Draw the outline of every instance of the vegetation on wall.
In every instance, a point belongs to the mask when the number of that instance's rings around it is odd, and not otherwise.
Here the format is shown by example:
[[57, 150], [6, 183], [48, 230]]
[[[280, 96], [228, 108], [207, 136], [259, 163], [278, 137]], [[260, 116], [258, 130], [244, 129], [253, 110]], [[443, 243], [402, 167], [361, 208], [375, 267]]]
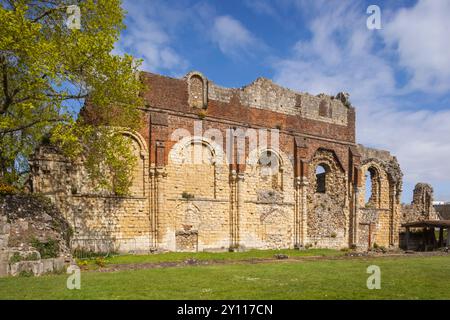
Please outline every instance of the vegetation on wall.
[[37, 239], [33, 239], [31, 242], [32, 246], [39, 252], [42, 259], [55, 258], [59, 256], [59, 246], [58, 242], [52, 239], [50, 239], [46, 241], [40, 241]]
[[5, 184], [0, 181], [0, 196], [12, 195], [16, 194], [17, 190], [16, 188], [10, 185]]
[[[28, 159], [42, 142], [50, 142], [58, 146], [63, 153], [71, 159], [77, 159], [82, 153], [86, 158], [87, 168], [91, 178], [119, 194], [125, 194], [130, 183], [131, 149], [125, 137], [114, 134], [114, 127], [137, 128], [140, 124], [140, 117], [137, 107], [143, 104], [139, 93], [143, 86], [138, 76], [139, 61], [128, 55], [120, 56], [111, 53], [124, 25], [123, 20], [125, 13], [119, 0], [88, 0], [84, 1], [70, 0], [41, 1], [29, 0], [8, 0], [0, 3], [0, 178], [5, 184], [19, 186], [23, 185], [29, 171]], [[98, 127], [77, 113], [83, 105], [88, 105], [102, 120], [103, 127]], [[79, 28], [68, 23], [77, 11], [67, 9], [74, 4], [79, 10]]]

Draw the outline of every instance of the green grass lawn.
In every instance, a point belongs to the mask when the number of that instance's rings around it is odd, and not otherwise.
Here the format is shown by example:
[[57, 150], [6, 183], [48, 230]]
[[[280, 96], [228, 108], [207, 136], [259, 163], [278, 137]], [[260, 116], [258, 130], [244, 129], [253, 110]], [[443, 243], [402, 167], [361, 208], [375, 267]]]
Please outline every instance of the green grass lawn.
[[[287, 261], [252, 264], [244, 263], [204, 266], [193, 266], [151, 269], [110, 273], [92, 272], [83, 272], [81, 276], [81, 290], [69, 291], [66, 287], [67, 275], [57, 275], [34, 278], [0, 278], [0, 299], [450, 299], [450, 256], [435, 256], [433, 257], [398, 257], [355, 259]], [[369, 265], [378, 265], [381, 269], [381, 290], [367, 290], [366, 283], [368, 276], [366, 270]]]
[[[175, 262], [182, 262], [190, 259], [194, 259], [198, 261], [233, 261], [257, 259], [273, 259], [276, 254], [284, 254], [292, 258], [301, 257], [316, 256], [325, 257], [340, 256], [344, 255], [344, 252], [330, 249], [320, 249], [298, 250], [286, 249], [284, 250], [251, 250], [244, 252], [219, 252], [215, 253], [211, 252], [186, 253], [180, 252], [172, 252], [149, 255], [123, 255], [113, 256], [102, 259], [106, 265], [115, 264], [133, 264], [152, 263]], [[90, 265], [95, 264], [96, 259], [87, 259], [86, 262]]]

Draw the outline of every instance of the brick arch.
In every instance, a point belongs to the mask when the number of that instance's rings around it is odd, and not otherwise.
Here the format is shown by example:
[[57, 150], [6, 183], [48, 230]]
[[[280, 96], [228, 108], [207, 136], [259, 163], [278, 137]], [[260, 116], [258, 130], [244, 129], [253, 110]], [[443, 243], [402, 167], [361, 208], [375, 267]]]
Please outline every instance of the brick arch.
[[[270, 148], [257, 148], [249, 153], [247, 160], [246, 174], [256, 177], [258, 181], [256, 182], [261, 188], [273, 189], [280, 191], [284, 190], [286, 186], [285, 184], [293, 174], [293, 166], [289, 158], [283, 151]], [[267, 152], [269, 152], [277, 158], [278, 168], [272, 167], [265, 169], [263, 167], [264, 163], [260, 162], [261, 157]], [[276, 172], [272, 172], [272, 170], [276, 170]]]
[[312, 162], [319, 157], [324, 154], [328, 154], [332, 156], [334, 160], [332, 162], [336, 163], [337, 167], [340, 171], [345, 172], [344, 166], [343, 163], [340, 158], [334, 150], [320, 147], [315, 150], [310, 159], [310, 163]]
[[121, 129], [123, 128], [117, 130], [117, 134], [121, 134], [130, 138], [135, 141], [139, 145], [141, 153], [140, 152], [141, 157], [147, 161], [149, 160], [149, 154], [147, 144], [145, 141], [144, 137], [139, 133], [133, 130], [125, 129]]
[[211, 153], [213, 161], [216, 165], [228, 165], [227, 157], [225, 155], [223, 148], [218, 144], [211, 140], [204, 137], [185, 137], [176, 143], [171, 149], [169, 153], [169, 164], [181, 164], [180, 159], [180, 155], [186, 147], [195, 144], [200, 144], [208, 149]]
[[128, 129], [124, 128], [116, 128], [115, 133], [123, 136], [131, 140], [132, 142], [133, 151], [138, 161], [136, 166], [133, 171], [133, 175], [132, 182], [130, 188], [130, 192], [132, 196], [136, 196], [141, 197], [146, 195], [148, 191], [147, 186], [148, 179], [147, 174], [149, 166], [149, 152], [145, 140], [141, 134], [133, 130]]
[[197, 71], [193, 71], [184, 76], [188, 83], [189, 105], [195, 108], [207, 108], [208, 90], [208, 82], [206, 77], [201, 73]]
[[256, 149], [251, 151], [248, 156], [247, 158], [247, 162], [246, 162], [248, 166], [256, 166], [261, 156], [264, 152], [270, 152], [276, 155], [277, 158], [281, 167], [285, 168], [288, 167], [292, 167], [292, 163], [289, 158], [284, 152], [280, 150], [276, 150], [272, 148], [258, 148]]

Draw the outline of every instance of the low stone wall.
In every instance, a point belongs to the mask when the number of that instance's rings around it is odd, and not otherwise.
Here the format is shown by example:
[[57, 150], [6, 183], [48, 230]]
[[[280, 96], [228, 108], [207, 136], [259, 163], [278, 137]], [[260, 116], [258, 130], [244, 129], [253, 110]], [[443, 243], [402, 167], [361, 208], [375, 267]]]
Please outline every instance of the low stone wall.
[[[39, 276], [43, 274], [62, 271], [71, 260], [70, 252], [68, 245], [70, 234], [70, 228], [54, 206], [45, 198], [41, 196], [23, 194], [0, 197], [0, 277], [11, 276], [30, 275]], [[40, 255], [42, 250], [44, 256]]]
[[9, 259], [9, 255], [7, 251], [7, 248], [9, 240], [10, 225], [7, 221], [7, 217], [3, 215], [2, 216], [2, 211], [0, 211], [0, 277], [8, 275], [9, 269], [8, 261]]
[[47, 197], [41, 195], [19, 194], [0, 197], [0, 213], [9, 224], [9, 230], [3, 230], [9, 233], [7, 246], [10, 248], [21, 248], [24, 250], [32, 250], [30, 242], [33, 239], [44, 241], [51, 239], [58, 242], [61, 254], [70, 254], [68, 246], [72, 234], [72, 230], [68, 223], [59, 210]]
[[45, 259], [33, 261], [23, 261], [12, 263], [7, 264], [8, 268], [8, 271], [6, 275], [15, 276], [27, 275], [31, 275], [38, 276], [50, 273], [60, 272], [65, 270], [66, 265], [66, 261], [64, 257], [58, 257], [60, 258]]
[[25, 252], [27, 251], [3, 250], [0, 254], [0, 277], [11, 276], [20, 276], [24, 275], [31, 276], [40, 276], [44, 274], [59, 272], [65, 270], [67, 262], [69, 262], [66, 257], [62, 257], [45, 259], [41, 259], [39, 252], [35, 251]]
[[358, 246], [363, 249], [365, 249], [374, 246], [375, 244], [380, 246], [389, 247], [389, 236], [390, 232], [389, 217], [390, 213], [388, 209], [361, 208], [359, 211], [360, 215], [358, 230]]

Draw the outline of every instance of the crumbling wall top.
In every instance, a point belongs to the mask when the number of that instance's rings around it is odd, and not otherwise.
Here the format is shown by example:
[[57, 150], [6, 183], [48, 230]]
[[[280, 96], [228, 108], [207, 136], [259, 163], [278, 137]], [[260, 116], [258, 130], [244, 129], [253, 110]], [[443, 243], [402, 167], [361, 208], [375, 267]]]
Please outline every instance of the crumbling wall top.
[[352, 107], [349, 100], [349, 95], [345, 93], [339, 93], [335, 96], [320, 94], [316, 96], [306, 93], [300, 93], [278, 85], [269, 79], [261, 77], [251, 83], [240, 88], [227, 88], [220, 86], [209, 80], [202, 73], [195, 71], [191, 71], [183, 79], [189, 82], [192, 77], [198, 77], [202, 79], [204, 84], [208, 89], [203, 91], [207, 94], [207, 99], [226, 103], [230, 103], [233, 97], [237, 97], [242, 105], [253, 108], [269, 110], [285, 114], [299, 116], [310, 119], [346, 126], [348, 122], [348, 109]]

